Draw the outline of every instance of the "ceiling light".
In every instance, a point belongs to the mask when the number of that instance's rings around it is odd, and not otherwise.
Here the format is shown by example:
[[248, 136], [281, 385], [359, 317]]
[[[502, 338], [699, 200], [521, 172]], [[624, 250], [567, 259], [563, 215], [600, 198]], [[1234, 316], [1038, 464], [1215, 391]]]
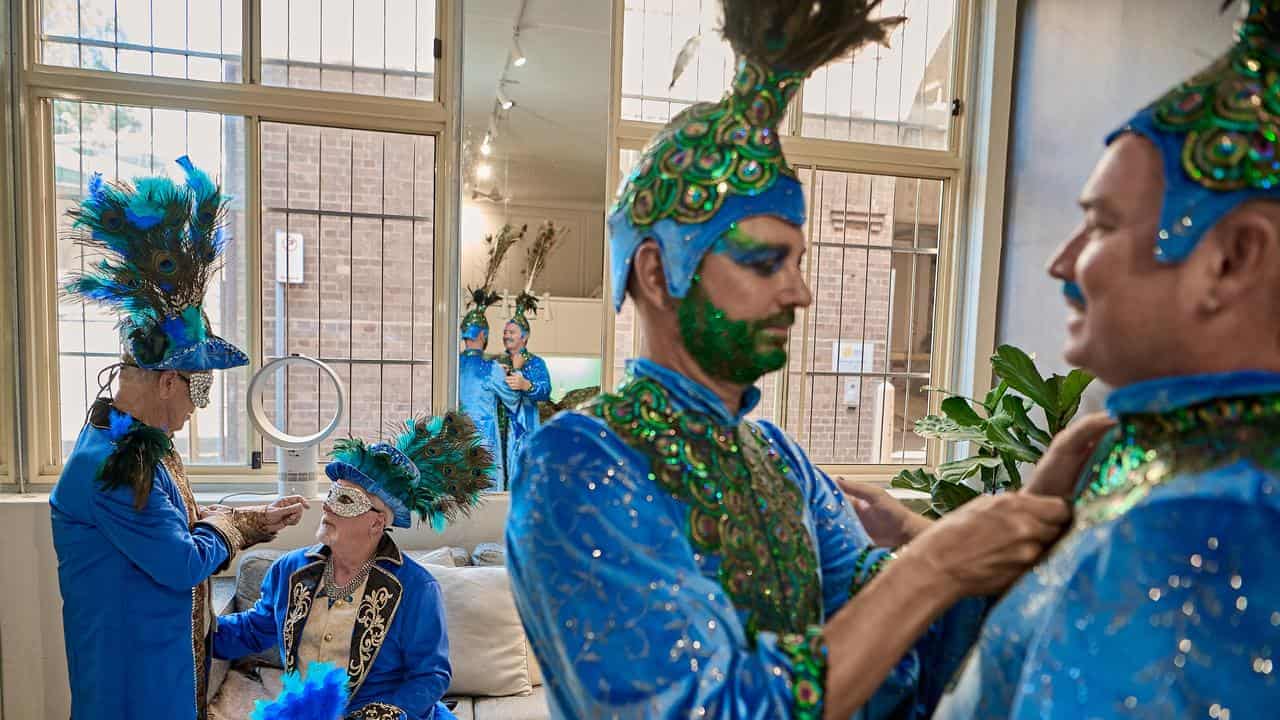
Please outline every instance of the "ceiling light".
[[487, 133], [484, 137], [480, 147], [481, 154], [488, 156], [492, 153], [491, 141], [492, 135]]
[[515, 104], [515, 102], [501, 91], [499, 91], [497, 97], [500, 107], [504, 110], [510, 110]]
[[492, 167], [487, 163], [482, 163], [477, 168], [477, 177], [481, 180], [489, 180], [492, 176]]
[[513, 38], [512, 42], [513, 46], [512, 54], [513, 58], [512, 63], [515, 67], [522, 67], [526, 65], [528, 60], [521, 47], [518, 39], [519, 37], [518, 32]]

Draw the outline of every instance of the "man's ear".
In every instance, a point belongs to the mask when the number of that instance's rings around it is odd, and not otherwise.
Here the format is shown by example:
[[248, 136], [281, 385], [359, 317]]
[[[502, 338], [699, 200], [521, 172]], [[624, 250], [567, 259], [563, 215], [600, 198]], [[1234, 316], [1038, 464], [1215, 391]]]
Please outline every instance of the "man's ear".
[[660, 249], [654, 240], [646, 240], [638, 247], [633, 256], [628, 284], [628, 290], [635, 300], [653, 307], [668, 309], [672, 306], [673, 300], [668, 290], [663, 262]]

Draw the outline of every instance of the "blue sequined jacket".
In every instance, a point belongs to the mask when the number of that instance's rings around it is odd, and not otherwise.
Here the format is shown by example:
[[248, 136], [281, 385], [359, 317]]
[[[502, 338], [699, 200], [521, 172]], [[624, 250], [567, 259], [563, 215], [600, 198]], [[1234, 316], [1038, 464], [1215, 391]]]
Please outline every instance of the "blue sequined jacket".
[[[510, 391], [504, 384], [499, 393], [499, 400], [503, 402], [509, 418], [509, 424], [505, 458], [507, 478], [515, 478], [519, 470], [519, 459], [530, 435], [540, 426], [538, 403], [549, 400], [551, 393], [551, 378], [545, 361], [537, 355], [528, 354], [522, 368], [518, 372], [533, 385], [527, 391]], [[504, 365], [510, 366], [510, 356], [504, 355], [500, 357]]]
[[[344, 720], [443, 720], [455, 717], [440, 702], [452, 677], [442, 592], [430, 573], [411, 559], [405, 558], [389, 536], [384, 536], [365, 587], [352, 636], [347, 666], [350, 699]], [[313, 602], [327, 602], [320, 590], [329, 548], [318, 545], [292, 551], [274, 562], [264, 578], [260, 598], [250, 610], [220, 617], [212, 646], [213, 657], [233, 659], [278, 646], [285, 670], [298, 671], [298, 648]]]
[[1235, 373], [1151, 381], [1116, 390], [1107, 407], [1121, 422], [1083, 478], [1074, 527], [1049, 558], [1013, 588], [991, 614], [977, 648], [936, 717], [946, 720], [1009, 718], [1016, 720], [1071, 720], [1118, 717], [1175, 720], [1280, 717], [1280, 374]]
[[[531, 437], [514, 484], [506, 544], [517, 606], [544, 674], [553, 718], [782, 718], [821, 717], [824, 655], [820, 626], [845, 604], [883, 550], [875, 550], [840, 491], [779, 428], [743, 420], [760, 397], [751, 387], [738, 415], [730, 415], [712, 391], [645, 359], [631, 364], [632, 378], [616, 394], [600, 399], [590, 413], [561, 413]], [[975, 638], [984, 603], [966, 600], [943, 617], [900, 662], [857, 718], [923, 718], [929, 715], [946, 679]]]

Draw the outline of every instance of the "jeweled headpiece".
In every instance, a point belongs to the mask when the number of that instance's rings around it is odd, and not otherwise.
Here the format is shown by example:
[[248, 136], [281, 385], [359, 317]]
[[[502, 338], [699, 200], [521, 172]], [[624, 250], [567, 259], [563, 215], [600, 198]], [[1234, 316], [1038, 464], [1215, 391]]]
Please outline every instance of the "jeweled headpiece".
[[242, 350], [212, 333], [203, 305], [207, 284], [216, 271], [227, 241], [220, 227], [227, 199], [209, 177], [185, 156], [176, 160], [187, 176], [183, 186], [165, 177], [140, 178], [132, 184], [104, 182], [100, 174], [94, 174], [88, 185], [88, 195], [68, 213], [74, 220], [78, 243], [104, 257], [89, 269], [72, 274], [63, 289], [64, 296], [103, 304], [119, 316], [119, 326], [128, 361], [144, 369], [201, 372], [247, 365], [249, 359]]
[[880, 0], [844, 0], [840, 2], [781, 0], [721, 0], [724, 18], [723, 34], [739, 58], [733, 85], [718, 103], [697, 103], [678, 114], [651, 141], [622, 185], [609, 219], [612, 292], [615, 309], [622, 307], [633, 254], [645, 239], [654, 239], [660, 248], [669, 291], [676, 297], [685, 297], [700, 261], [716, 240], [735, 223], [751, 216], [771, 215], [799, 227], [807, 218], [801, 184], [783, 154], [777, 129], [792, 98], [813, 70], [871, 41], [882, 42], [904, 18], [870, 19]]
[[546, 267], [552, 253], [566, 236], [566, 228], [556, 226], [549, 220], [543, 223], [527, 253], [527, 262], [525, 271], [526, 281], [524, 290], [517, 296], [515, 303], [515, 313], [509, 321], [519, 327], [526, 339], [532, 330], [527, 316], [535, 315], [538, 308], [538, 300], [533, 291], [533, 286], [536, 279]]
[[1168, 263], [1180, 263], [1190, 255], [1206, 231], [1239, 205], [1255, 199], [1280, 199], [1280, 158], [1276, 157], [1280, 136], [1280, 0], [1249, 0], [1233, 47], [1209, 67], [1174, 88], [1107, 138], [1107, 145], [1126, 133], [1135, 133], [1152, 141], [1163, 157], [1165, 189], [1156, 246], [1158, 259]]
[[413, 513], [428, 522], [438, 531], [475, 505], [480, 495], [491, 483], [490, 472], [494, 460], [470, 418], [462, 412], [450, 412], [442, 416], [410, 418], [401, 425], [392, 441], [369, 444], [355, 437], [336, 442], [325, 472], [331, 480], [348, 480], [381, 499], [394, 513], [393, 526], [410, 528]]
[[496, 235], [486, 235], [487, 259], [485, 273], [482, 286], [469, 290], [471, 296], [468, 310], [461, 322], [460, 326], [462, 337], [467, 340], [476, 339], [482, 332], [488, 335], [487, 309], [501, 298], [492, 288], [499, 269], [508, 251], [524, 237], [527, 226], [516, 227], [507, 223]]

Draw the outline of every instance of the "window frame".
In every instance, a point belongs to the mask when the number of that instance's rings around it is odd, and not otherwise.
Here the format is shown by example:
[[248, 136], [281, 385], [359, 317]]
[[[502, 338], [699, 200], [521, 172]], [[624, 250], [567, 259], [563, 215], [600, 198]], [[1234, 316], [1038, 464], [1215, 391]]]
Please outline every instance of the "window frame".
[[[799, 134], [800, 112], [791, 112], [781, 140], [789, 161], [798, 171], [812, 172], [820, 170], [943, 181], [941, 232], [938, 242], [931, 385], [950, 388], [979, 397], [992, 385], [988, 358], [994, 353], [1003, 222], [1003, 211], [1016, 26], [1017, 0], [956, 0], [951, 64], [953, 97], [961, 101], [961, 114], [952, 116], [946, 150], [905, 147], [804, 137]], [[621, 118], [623, 46], [626, 0], [614, 0], [613, 74], [610, 115], [609, 183], [615, 189], [620, 181], [619, 155], [624, 150], [640, 151], [662, 124]], [[885, 483], [908, 465], [820, 464], [826, 472], [862, 481]], [[785, 428], [791, 377], [804, 378], [804, 358], [788, 358], [774, 394], [774, 418]], [[604, 384], [616, 385], [614, 315], [609, 312], [604, 328], [607, 335]], [[926, 466], [933, 468], [950, 458], [957, 450], [933, 439], [926, 444]], [[807, 310], [798, 314], [796, 327], [807, 334]], [[635, 356], [641, 340], [637, 329], [627, 356]], [[793, 101], [792, 108], [803, 108], [803, 86]], [[942, 398], [930, 397], [929, 412], [936, 412]], [[805, 272], [809, 273], [816, 253], [807, 253]], [[810, 239], [816, 230], [811, 221], [804, 232]]]
[[[52, 135], [52, 99], [239, 115], [244, 118], [246, 158], [246, 246], [250, 325], [248, 373], [262, 365], [261, 280], [261, 123], [278, 123], [435, 136], [435, 231], [433, 257], [432, 382], [431, 411], [439, 413], [456, 403], [456, 383], [447, 380], [456, 370], [457, 265], [456, 148], [460, 146], [455, 111], [459, 94], [460, 0], [436, 0], [436, 28], [443, 50], [435, 65], [436, 100], [405, 98], [261, 85], [261, 0], [242, 0], [243, 69], [240, 82], [209, 82], [39, 64], [41, 0], [3, 0], [4, 9], [11, 13], [12, 68], [4, 80], [13, 84], [13, 106], [4, 115], [14, 123], [12, 159], [0, 151], [6, 173], [0, 176], [0, 195], [13, 198], [18, 222], [12, 222], [0, 206], [3, 237], [24, 249], [16, 262], [18, 314], [10, 320], [5, 295], [0, 297], [0, 341], [19, 327], [17, 373], [7, 366], [8, 354], [0, 359], [0, 411], [29, 431], [22, 433], [19, 460], [5, 464], [10, 433], [0, 443], [0, 482], [20, 492], [47, 490], [56, 481], [62, 467], [58, 373], [46, 370], [57, 366], [57, 255]], [[252, 467], [242, 466], [191, 465], [187, 470], [198, 485], [226, 488], [275, 481], [275, 466]], [[13, 184], [13, 193], [3, 192], [10, 167], [29, 182]], [[11, 405], [10, 375], [22, 395], [15, 409]]]

